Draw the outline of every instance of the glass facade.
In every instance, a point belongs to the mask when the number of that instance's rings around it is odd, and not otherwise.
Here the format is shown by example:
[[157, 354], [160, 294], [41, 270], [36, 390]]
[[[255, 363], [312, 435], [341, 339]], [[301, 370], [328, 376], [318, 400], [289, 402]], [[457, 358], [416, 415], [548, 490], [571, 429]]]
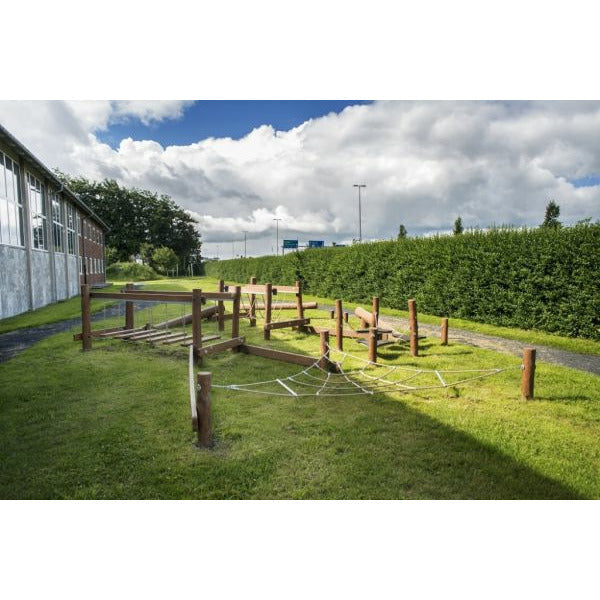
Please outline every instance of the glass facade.
[[66, 222], [67, 230], [67, 250], [70, 255], [76, 255], [75, 236], [75, 227], [76, 225], [75, 208], [72, 204], [67, 204], [66, 210], [67, 224]]
[[0, 151], [0, 243], [7, 245], [24, 246], [23, 225], [23, 213], [21, 192], [19, 184], [19, 166], [8, 156]]
[[51, 197], [53, 235], [54, 250], [58, 252], [65, 252], [64, 245], [65, 242], [64, 237], [64, 227], [62, 210], [63, 206], [63, 203], [56, 194], [52, 193]]
[[30, 206], [32, 236], [33, 248], [44, 250], [48, 250], [47, 227], [47, 219], [44, 207], [44, 188], [40, 181], [28, 172], [27, 177]]

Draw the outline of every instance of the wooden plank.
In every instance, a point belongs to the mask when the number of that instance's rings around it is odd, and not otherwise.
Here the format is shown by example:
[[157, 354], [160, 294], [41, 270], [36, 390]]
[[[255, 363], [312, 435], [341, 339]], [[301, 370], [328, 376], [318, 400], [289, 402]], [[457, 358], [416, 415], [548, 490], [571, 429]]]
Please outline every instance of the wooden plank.
[[[155, 329], [159, 329], [171, 327], [181, 325], [186, 325], [192, 322], [192, 313], [179, 317], [176, 317], [159, 323], [153, 326]], [[212, 306], [202, 309], [201, 314], [201, 318], [209, 318], [216, 314], [218, 310], [218, 306]]]
[[310, 324], [310, 318], [304, 318], [302, 319], [294, 319], [286, 321], [275, 322], [271, 323], [266, 323], [264, 327], [266, 330], [270, 330], [290, 327], [294, 327], [306, 325]]
[[[161, 344], [166, 345], [172, 344], [184, 341], [189, 339], [190, 345], [192, 342], [192, 338], [191, 334], [185, 334], [181, 333], [176, 335], [174, 334], [173, 338], [168, 338], [160, 342]], [[222, 338], [218, 335], [211, 335], [202, 337], [202, 343]], [[185, 344], [186, 346], [189, 344]]]
[[375, 326], [375, 320], [374, 316], [371, 312], [367, 311], [361, 307], [357, 307], [354, 312], [357, 317], [371, 326]]
[[[134, 292], [91, 292], [90, 297], [97, 299], [108, 299], [127, 300], [155, 302], [192, 302], [192, 292], [163, 292], [153, 293], [138, 291]], [[221, 293], [217, 292], [202, 292], [202, 299], [208, 299], [234, 301], [234, 294], [225, 292]]]
[[144, 332], [134, 333], [124, 337], [120, 337], [119, 339], [124, 339], [132, 341], [142, 340], [153, 335], [159, 333], [157, 330], [149, 329]]
[[226, 350], [235, 348], [246, 342], [244, 337], [235, 337], [209, 346], [203, 347], [198, 351], [201, 356], [205, 356]]
[[305, 366], [312, 366], [316, 361], [314, 357], [303, 355], [257, 346], [243, 344], [239, 346], [239, 350], [244, 353], [261, 357]]
[[[149, 327], [145, 326], [144, 327], [136, 328], [132, 330], [124, 330], [115, 334], [107, 334], [106, 337], [111, 337], [117, 339], [126, 339], [132, 335], [144, 331], [148, 331]], [[101, 337], [105, 337], [103, 334]]]
[[273, 292], [274, 294], [281, 293], [291, 293], [298, 294], [299, 290], [297, 286], [289, 286], [273, 285]]
[[[123, 327], [114, 327], [112, 328], [108, 328], [97, 330], [91, 330], [91, 337], [100, 337], [106, 334], [114, 333], [123, 332]], [[82, 332], [73, 335], [73, 341], [82, 341]]]
[[[342, 333], [344, 337], [349, 338], [367, 339], [367, 335], [363, 333], [349, 329], [343, 329]], [[337, 329], [331, 329], [319, 327], [311, 327], [314, 329], [314, 333], [319, 333], [323, 331], [329, 332], [330, 336], [337, 336]]]
[[[271, 305], [273, 310], [297, 310], [298, 306], [296, 303], [288, 303], [276, 302]], [[311, 309], [318, 309], [318, 302], [303, 302], [302, 306], [304, 310]], [[258, 310], [264, 310], [266, 305], [256, 303], [254, 307]], [[242, 308], [249, 310], [251, 305], [246, 304], [242, 304]]]
[[[377, 347], [379, 347], [397, 343], [396, 341], [392, 340], [377, 340], [376, 348]], [[358, 343], [368, 346], [369, 344], [369, 339], [361, 339], [356, 341], [358, 341]]]

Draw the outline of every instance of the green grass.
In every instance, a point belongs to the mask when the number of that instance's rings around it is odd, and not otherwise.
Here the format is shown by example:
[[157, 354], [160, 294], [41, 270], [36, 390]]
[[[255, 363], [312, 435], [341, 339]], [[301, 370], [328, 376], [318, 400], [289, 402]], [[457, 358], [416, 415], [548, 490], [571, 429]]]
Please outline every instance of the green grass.
[[[0, 334], [26, 327], [36, 327], [41, 325], [55, 323], [61, 321], [79, 317], [81, 316], [81, 299], [79, 295], [35, 310], [26, 312], [15, 316], [0, 320]], [[93, 311], [96, 312], [114, 303], [114, 301], [95, 301], [93, 305]], [[122, 286], [111, 286], [100, 291], [115, 291]]]
[[[508, 368], [505, 372], [462, 388], [410, 394], [316, 398], [273, 397], [216, 389], [212, 393], [215, 448], [209, 451], [196, 449], [190, 423], [186, 349], [95, 339], [92, 352], [82, 353], [69, 332], [49, 338], [0, 366], [3, 393], [0, 399], [0, 498], [600, 498], [600, 387], [596, 376], [539, 362], [536, 383], [536, 401], [521, 401], [519, 358], [455, 344], [443, 348], [436, 339], [424, 339], [421, 358], [413, 358], [400, 346], [381, 352], [381, 362], [428, 368]], [[296, 366], [226, 351], [205, 361], [203, 369], [212, 372], [215, 384], [242, 383], [287, 376], [301, 370]], [[273, 331], [270, 346], [316, 356], [319, 338], [287, 330]], [[208, 281], [157, 281], [157, 288], [181, 289], [187, 287], [215, 288]], [[182, 306], [160, 307], [153, 310], [152, 321], [182, 313]], [[242, 321], [242, 332], [250, 342], [264, 345], [261, 328], [250, 328]], [[346, 350], [363, 357], [367, 350], [352, 340], [345, 340]], [[150, 320], [150, 311], [136, 314], [137, 324]], [[216, 325], [207, 324], [203, 332], [212, 333]], [[310, 311], [313, 318], [324, 314]]]

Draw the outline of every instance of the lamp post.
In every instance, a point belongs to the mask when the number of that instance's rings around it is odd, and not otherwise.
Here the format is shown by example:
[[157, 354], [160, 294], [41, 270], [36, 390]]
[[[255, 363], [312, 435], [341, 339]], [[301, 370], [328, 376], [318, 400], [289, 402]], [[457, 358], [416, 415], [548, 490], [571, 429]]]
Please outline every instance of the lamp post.
[[363, 241], [362, 240], [362, 234], [361, 213], [361, 188], [366, 188], [366, 184], [353, 184], [353, 188], [354, 187], [358, 188], [358, 207], [359, 213], [358, 211], [359, 217], [359, 242]]
[[276, 221], [277, 233], [277, 244], [276, 249], [277, 257], [279, 254], [279, 240], [278, 229], [279, 221], [283, 220], [280, 218], [273, 218], [274, 221]]
[[247, 235], [248, 231], [243, 231], [244, 235], [244, 258], [248, 257], [247, 256]]

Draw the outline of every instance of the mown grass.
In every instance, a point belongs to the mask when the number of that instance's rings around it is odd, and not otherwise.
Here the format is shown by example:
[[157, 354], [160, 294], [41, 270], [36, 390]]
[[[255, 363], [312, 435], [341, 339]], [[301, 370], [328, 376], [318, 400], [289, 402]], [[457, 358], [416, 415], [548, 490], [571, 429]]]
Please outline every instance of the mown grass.
[[[535, 401], [521, 401], [519, 358], [455, 344], [443, 348], [436, 339], [424, 339], [421, 358], [412, 359], [401, 345], [380, 351], [382, 362], [427, 368], [508, 368], [503, 373], [458, 389], [426, 391], [406, 395], [384, 394], [368, 396], [292, 398], [255, 395], [220, 389], [213, 389], [213, 417], [216, 445], [211, 451], [196, 449], [190, 423], [186, 349], [97, 339], [91, 352], [83, 354], [69, 332], [49, 338], [0, 366], [2, 386], [0, 430], [0, 497], [8, 498], [600, 498], [600, 393], [597, 376], [543, 363], [538, 364]], [[210, 370], [215, 384], [242, 383], [289, 376], [300, 367], [227, 351], [205, 361], [203, 370]], [[317, 356], [318, 338], [289, 330], [273, 331], [270, 346]], [[182, 313], [182, 306], [161, 307], [136, 313], [137, 324]], [[249, 328], [244, 321], [241, 330], [250, 343], [264, 344], [261, 328]], [[204, 282], [162, 281], [155, 287], [170, 288], [211, 286]], [[345, 349], [364, 358], [367, 349], [348, 339]], [[215, 332], [215, 324], [206, 324], [205, 333]], [[312, 310], [309, 316], [325, 316]]]

